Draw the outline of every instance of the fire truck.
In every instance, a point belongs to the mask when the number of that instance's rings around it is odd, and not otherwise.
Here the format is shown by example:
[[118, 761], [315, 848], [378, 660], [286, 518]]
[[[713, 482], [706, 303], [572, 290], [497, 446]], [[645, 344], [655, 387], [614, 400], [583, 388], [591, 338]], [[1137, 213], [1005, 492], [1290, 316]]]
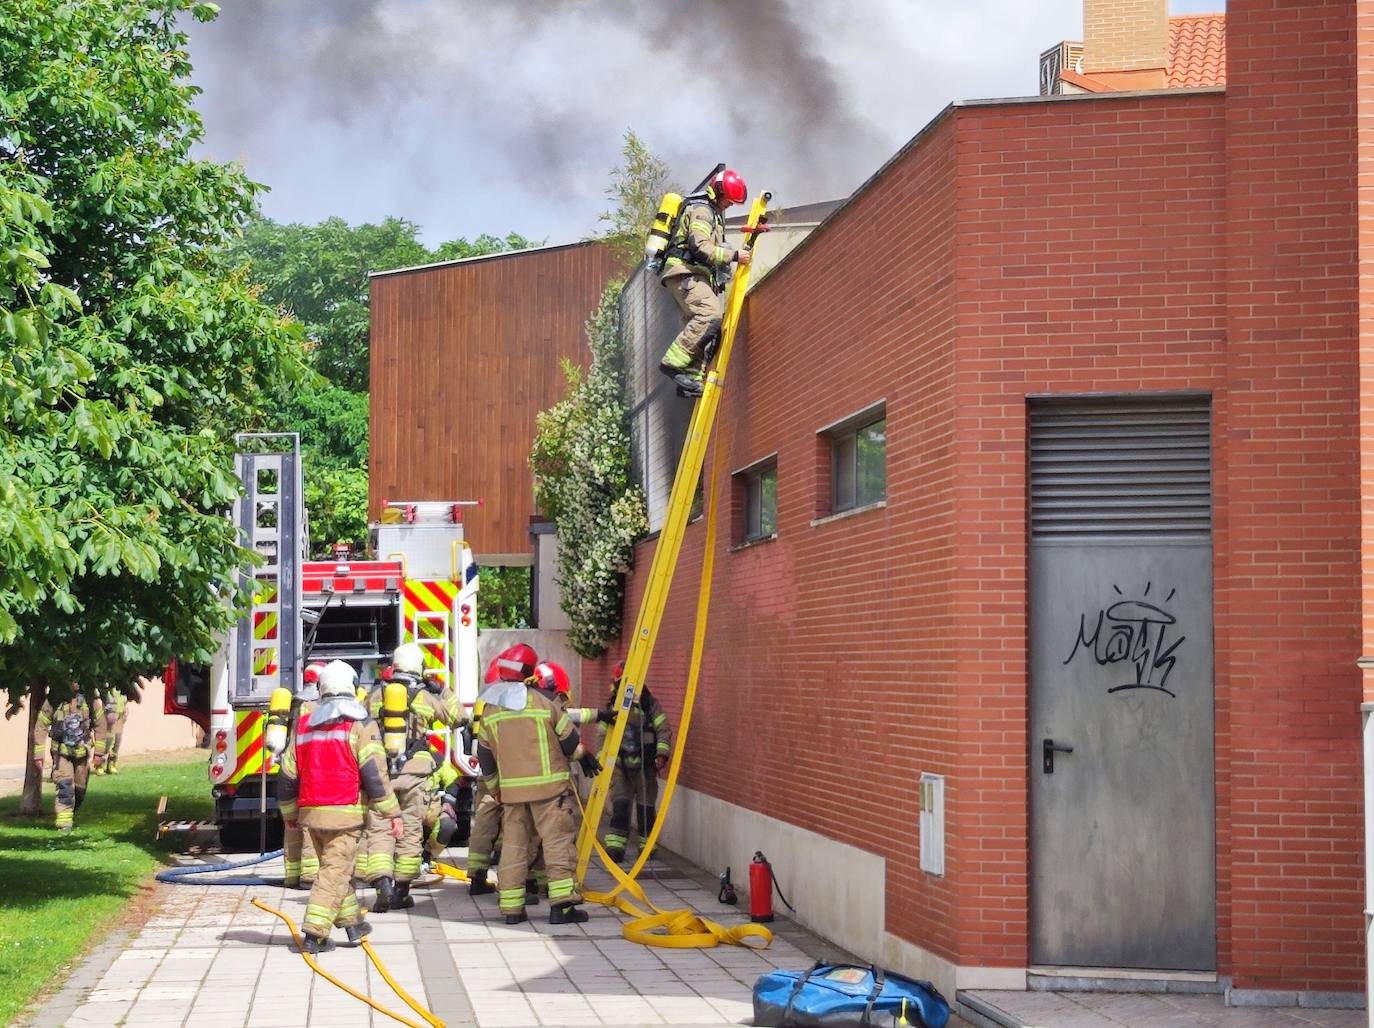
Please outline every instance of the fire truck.
[[[207, 772], [224, 849], [243, 849], [268, 845], [281, 831], [275, 795], [276, 764], [263, 742], [270, 695], [280, 686], [299, 694], [306, 664], [341, 659], [356, 668], [360, 686], [370, 690], [390, 663], [390, 654], [400, 642], [417, 642], [424, 654], [426, 673], [453, 687], [469, 711], [480, 691], [477, 640], [478, 569], [461, 524], [465, 501], [410, 501], [386, 503], [381, 521], [370, 527], [371, 559], [356, 560], [338, 551], [331, 560], [307, 560], [299, 443], [295, 434], [242, 434], [235, 466], [244, 490], [232, 513], [243, 547], [257, 554], [258, 562], [244, 565], [241, 585], [252, 600], [207, 668], [174, 663], [166, 671], [168, 711], [188, 716], [206, 728], [210, 752]], [[436, 740], [467, 782], [479, 775], [468, 735], [462, 729], [440, 734]], [[464, 813], [470, 810], [470, 789], [460, 807], [459, 843], [465, 841]]]

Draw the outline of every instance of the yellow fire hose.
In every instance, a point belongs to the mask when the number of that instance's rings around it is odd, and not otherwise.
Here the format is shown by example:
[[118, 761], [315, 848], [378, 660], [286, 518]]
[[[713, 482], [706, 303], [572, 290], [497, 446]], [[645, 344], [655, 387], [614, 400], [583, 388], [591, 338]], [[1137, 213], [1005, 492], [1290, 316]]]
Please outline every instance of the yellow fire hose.
[[362, 940], [362, 947], [368, 958], [387, 983], [409, 1008], [422, 1018], [425, 1024], [413, 1021], [381, 1005], [368, 996], [356, 990], [329, 973], [308, 953], [304, 950], [302, 937], [295, 924], [289, 916], [255, 898], [253, 905], [281, 919], [288, 927], [302, 957], [315, 973], [380, 1013], [412, 1028], [444, 1028], [444, 1023], [423, 1007], [397, 984], [366, 939]]
[[[618, 753], [635, 696], [643, 686], [666, 605], [693, 499], [719, 407], [723, 383], [740, 319], [752, 263], [736, 267], [725, 306], [718, 354], [713, 368], [706, 374], [702, 397], [696, 402], [674, 480], [664, 524], [657, 543], [615, 702], [617, 713], [602, 749], [603, 770], [593, 784], [578, 842], [577, 879], [584, 879], [590, 859], [596, 832], [610, 786]], [[766, 229], [767, 205], [772, 195], [766, 191], [754, 200], [745, 227], [746, 244], [753, 246], [758, 232]], [[698, 639], [694, 640], [692, 679], [698, 674], [701, 651], [697, 644], [704, 631], [705, 612], [709, 604], [709, 579], [704, 579], [698, 607]], [[669, 782], [673, 782], [683, 747], [679, 741]], [[714, 517], [715, 503], [710, 504], [708, 517]], [[712, 476], [713, 491], [718, 473]], [[704, 563], [710, 559], [709, 548]]]

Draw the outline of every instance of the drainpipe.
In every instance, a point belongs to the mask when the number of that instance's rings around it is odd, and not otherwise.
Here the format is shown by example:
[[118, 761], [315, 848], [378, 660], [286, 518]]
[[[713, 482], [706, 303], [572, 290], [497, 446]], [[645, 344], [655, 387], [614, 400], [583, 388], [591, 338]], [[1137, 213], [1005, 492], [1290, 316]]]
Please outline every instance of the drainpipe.
[[[1365, 702], [1361, 704], [1363, 752], [1365, 888], [1366, 960], [1366, 1007], [1370, 1017], [1370, 1023], [1374, 1026], [1374, 858], [1374, 807], [1374, 702]], [[1356, 661], [1362, 672], [1374, 672], [1374, 657], [1363, 656]]]
[[1374, 852], [1374, 703], [1362, 703], [1364, 803], [1366, 885], [1365, 917], [1366, 929], [1366, 1006], [1374, 1025], [1374, 860], [1370, 859]]

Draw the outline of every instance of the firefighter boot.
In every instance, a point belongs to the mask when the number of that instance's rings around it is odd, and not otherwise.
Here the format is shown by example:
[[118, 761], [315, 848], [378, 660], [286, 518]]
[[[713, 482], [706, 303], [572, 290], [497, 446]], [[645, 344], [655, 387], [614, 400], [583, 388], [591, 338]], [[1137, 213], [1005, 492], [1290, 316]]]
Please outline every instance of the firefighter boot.
[[473, 872], [470, 878], [469, 891], [470, 896], [478, 896], [492, 893], [496, 891], [495, 886], [488, 881], [488, 872], [486, 869]]
[[364, 920], [355, 925], [345, 926], [345, 932], [348, 942], [354, 946], [360, 945], [363, 939], [372, 932], [372, 927], [369, 922]]
[[589, 921], [589, 916], [587, 912], [570, 903], [552, 906], [548, 923], [553, 925], [583, 923]]
[[540, 901], [537, 881], [533, 878], [528, 878], [525, 883], [525, 890], [526, 894], [524, 899], [525, 905], [538, 905]]
[[377, 913], [385, 912], [391, 909], [395, 896], [395, 889], [392, 877], [380, 877], [372, 883], [376, 890], [376, 899], [372, 908], [372, 912]]
[[395, 883], [393, 896], [390, 905], [392, 909], [408, 909], [414, 907], [415, 903], [414, 898], [410, 896], [411, 882]]
[[523, 910], [517, 913], [505, 914], [505, 925], [513, 925], [523, 923], [529, 919]]
[[672, 376], [676, 386], [676, 395], [685, 398], [699, 398], [703, 393], [704, 389], [702, 372], [699, 368], [691, 367], [675, 374]]
[[303, 953], [314, 955], [331, 951], [336, 947], [328, 937], [322, 938], [305, 932], [302, 949]]

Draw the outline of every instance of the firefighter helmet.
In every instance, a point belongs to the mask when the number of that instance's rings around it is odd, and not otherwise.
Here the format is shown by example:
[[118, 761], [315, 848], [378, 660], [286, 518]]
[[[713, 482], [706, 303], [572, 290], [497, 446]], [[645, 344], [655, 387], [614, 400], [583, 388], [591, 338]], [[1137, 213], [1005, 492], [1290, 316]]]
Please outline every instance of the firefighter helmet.
[[353, 667], [341, 660], [333, 660], [320, 673], [320, 691], [322, 696], [344, 696], [353, 697], [357, 675]]
[[747, 188], [744, 180], [738, 173], [731, 169], [725, 169], [712, 180], [710, 187], [712, 198], [718, 201], [723, 200], [729, 204], [743, 203], [747, 197]]
[[623, 676], [625, 667], [624, 661], [622, 660], [615, 665], [613, 672], [613, 680], [615, 683], [619, 683]]
[[484, 683], [491, 684], [499, 681], [522, 682], [533, 674], [540, 659], [533, 648], [523, 643], [519, 643], [508, 648], [497, 655], [490, 663], [485, 674]]
[[565, 696], [570, 694], [571, 682], [567, 672], [560, 664], [545, 661], [538, 664], [527, 682], [538, 688], [551, 692], [555, 692]]
[[423, 669], [423, 651], [418, 644], [412, 642], [399, 645], [395, 648], [392, 657], [393, 670], [413, 675], [419, 676]]

